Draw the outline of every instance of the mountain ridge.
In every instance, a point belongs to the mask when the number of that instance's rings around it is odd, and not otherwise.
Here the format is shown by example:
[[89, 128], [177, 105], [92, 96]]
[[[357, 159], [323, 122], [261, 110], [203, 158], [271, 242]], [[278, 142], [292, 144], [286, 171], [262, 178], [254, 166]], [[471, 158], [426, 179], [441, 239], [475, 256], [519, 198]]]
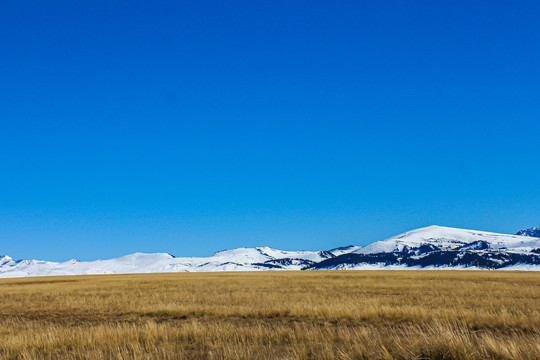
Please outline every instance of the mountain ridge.
[[0, 277], [20, 277], [31, 276], [169, 272], [238, 271], [350, 269], [479, 269], [540, 270], [540, 238], [519, 235], [501, 234], [489, 232], [432, 225], [406, 232], [390, 238], [362, 246], [348, 245], [327, 250], [313, 251], [288, 251], [276, 249], [267, 246], [221, 250], [208, 257], [176, 257], [167, 253], [135, 253], [108, 260], [80, 261], [74, 259], [63, 262], [55, 262], [39, 260], [13, 260], [9, 255], [0, 256]]

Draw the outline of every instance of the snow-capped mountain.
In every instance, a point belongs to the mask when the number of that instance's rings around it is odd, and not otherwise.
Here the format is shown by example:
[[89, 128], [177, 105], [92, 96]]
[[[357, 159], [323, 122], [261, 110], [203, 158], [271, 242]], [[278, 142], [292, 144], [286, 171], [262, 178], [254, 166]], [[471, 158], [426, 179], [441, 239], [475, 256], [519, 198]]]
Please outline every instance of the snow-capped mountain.
[[14, 260], [8, 256], [0, 256], [0, 277], [13, 277], [59, 275], [171, 272], [246, 271], [269, 270], [365, 269], [465, 269], [487, 269], [540, 270], [540, 238], [526, 236], [501, 234], [436, 226], [431, 226], [404, 233], [400, 235], [364, 246], [355, 246], [351, 245], [322, 251], [283, 251], [268, 247], [242, 248], [220, 251], [209, 257], [177, 257], [164, 253], [145, 254], [137, 253], [113, 259], [84, 262], [73, 260], [62, 262], [54, 262], [34, 260]]
[[540, 238], [540, 228], [532, 227], [532, 228], [521, 230], [516, 233], [516, 235], [527, 236], [531, 237], [535, 237]]
[[523, 236], [501, 234], [481, 231], [469, 230], [438, 226], [431, 226], [414, 230], [380, 241], [367, 245], [355, 251], [358, 254], [367, 254], [374, 253], [402, 251], [406, 248], [415, 249], [425, 246], [435, 246], [442, 250], [453, 250], [460, 249], [465, 247], [470, 249], [475, 244], [484, 243], [491, 249], [504, 249], [515, 252], [527, 252], [536, 247], [540, 244], [538, 240]]
[[0, 257], [0, 277], [40, 276], [55, 275], [94, 274], [139, 273], [164, 272], [189, 272], [232, 271], [275, 270], [281, 269], [299, 270], [333, 256], [332, 252], [322, 251], [315, 252], [307, 251], [285, 251], [273, 249], [269, 247], [258, 247], [254, 248], [242, 248], [220, 251], [209, 257], [177, 257], [164, 253], [157, 253], [151, 254], [137, 253], [109, 260], [99, 260], [87, 262], [71, 260], [62, 263], [33, 260], [23, 260], [15, 261], [9, 256]]
[[410, 231], [394, 237], [364, 246], [352, 252], [324, 260], [309, 267], [309, 269], [347, 269], [380, 268], [461, 268], [502, 269], [504, 268], [540, 270], [540, 238], [533, 238], [525, 236], [500, 234], [481, 231], [460, 229], [437, 226], [430, 226], [425, 228]]

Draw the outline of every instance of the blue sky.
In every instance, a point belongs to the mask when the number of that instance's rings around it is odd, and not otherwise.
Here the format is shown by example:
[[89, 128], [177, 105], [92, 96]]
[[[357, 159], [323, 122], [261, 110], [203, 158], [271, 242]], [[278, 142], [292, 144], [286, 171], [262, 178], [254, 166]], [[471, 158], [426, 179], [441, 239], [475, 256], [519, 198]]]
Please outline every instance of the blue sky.
[[109, 258], [139, 251], [204, 256], [225, 248], [266, 245], [278, 248], [315, 250], [350, 244], [363, 245], [410, 229], [434, 224], [509, 233], [525, 227], [540, 226], [540, 22], [539, 1], [372, 1], [192, 1], [2, 1], [0, 11], [0, 252], [14, 257], [56, 260]]

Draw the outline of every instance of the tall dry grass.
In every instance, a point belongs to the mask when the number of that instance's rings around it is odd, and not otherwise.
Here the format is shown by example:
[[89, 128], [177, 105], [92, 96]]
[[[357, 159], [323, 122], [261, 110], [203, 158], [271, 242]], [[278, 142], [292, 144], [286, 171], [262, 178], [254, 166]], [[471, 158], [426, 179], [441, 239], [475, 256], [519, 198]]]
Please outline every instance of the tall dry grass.
[[8, 359], [152, 358], [175, 359], [540, 359], [540, 274], [532, 272], [413, 271], [322, 271], [316, 272], [193, 273], [54, 277], [0, 280], [0, 357]]

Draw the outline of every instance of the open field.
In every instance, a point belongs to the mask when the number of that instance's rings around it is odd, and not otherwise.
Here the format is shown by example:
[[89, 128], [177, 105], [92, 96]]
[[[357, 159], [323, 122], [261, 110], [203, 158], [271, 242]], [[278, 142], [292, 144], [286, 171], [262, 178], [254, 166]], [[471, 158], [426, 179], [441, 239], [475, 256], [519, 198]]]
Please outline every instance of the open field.
[[528, 272], [460, 271], [321, 271], [313, 272], [190, 273], [172, 274], [118, 275], [0, 279], [0, 359], [82, 358], [247, 359], [540, 359], [540, 273]]

